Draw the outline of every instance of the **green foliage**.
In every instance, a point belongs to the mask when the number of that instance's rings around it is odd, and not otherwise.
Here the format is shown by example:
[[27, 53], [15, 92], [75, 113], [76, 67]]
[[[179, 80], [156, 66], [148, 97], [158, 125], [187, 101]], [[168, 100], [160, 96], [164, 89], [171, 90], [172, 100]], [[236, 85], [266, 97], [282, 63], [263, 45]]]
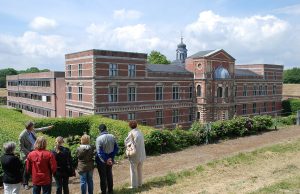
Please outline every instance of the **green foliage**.
[[154, 51], [150, 51], [152, 52], [148, 55], [147, 62], [151, 64], [169, 64], [171, 63], [167, 58], [166, 56], [157, 51], [153, 50]]
[[297, 111], [300, 110], [300, 99], [287, 99], [289, 100], [285, 100], [282, 102], [283, 112], [282, 110], [283, 115], [286, 115], [287, 116], [291, 114], [296, 114]]
[[264, 116], [257, 116], [253, 117], [254, 125], [254, 129], [258, 131], [263, 131], [269, 129], [273, 124], [272, 117], [267, 115], [262, 115]]
[[300, 68], [298, 68], [294, 67], [294, 68], [286, 70], [284, 70], [283, 75], [283, 83], [296, 83], [294, 84], [300, 83]]
[[276, 118], [277, 124], [290, 125], [295, 125], [296, 123], [296, 115], [289, 115], [291, 116], [284, 117], [280, 117]]

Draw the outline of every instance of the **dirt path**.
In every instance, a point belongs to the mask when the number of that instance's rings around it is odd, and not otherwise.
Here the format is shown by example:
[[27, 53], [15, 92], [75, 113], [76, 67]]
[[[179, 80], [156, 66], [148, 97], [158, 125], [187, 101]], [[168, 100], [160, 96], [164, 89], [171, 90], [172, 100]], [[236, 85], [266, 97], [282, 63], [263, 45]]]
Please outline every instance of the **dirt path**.
[[[201, 146], [196, 146], [174, 153], [166, 154], [159, 156], [148, 157], [144, 165], [144, 177], [146, 180], [154, 177], [166, 175], [167, 173], [180, 171], [198, 166], [199, 164], [207, 162], [211, 160], [216, 159], [235, 154], [239, 152], [250, 151], [260, 147], [300, 137], [300, 127], [293, 126], [288, 128], [252, 136], [239, 138], [226, 141], [216, 144], [212, 144]], [[119, 164], [115, 165], [113, 170], [114, 176], [114, 181], [116, 186], [120, 186], [130, 181], [129, 170], [129, 164], [127, 160], [122, 160]], [[70, 189], [72, 194], [80, 193], [79, 189], [80, 187], [78, 177], [70, 181]], [[99, 179], [98, 172], [94, 171], [94, 182], [96, 193], [99, 191]], [[21, 192], [24, 193], [28, 194], [31, 192]]]

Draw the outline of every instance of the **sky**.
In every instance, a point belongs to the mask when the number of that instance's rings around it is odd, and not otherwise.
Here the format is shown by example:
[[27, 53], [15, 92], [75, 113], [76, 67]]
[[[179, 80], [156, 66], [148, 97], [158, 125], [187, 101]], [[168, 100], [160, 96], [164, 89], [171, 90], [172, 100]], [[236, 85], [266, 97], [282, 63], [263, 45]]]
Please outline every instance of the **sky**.
[[166, 55], [170, 60], [174, 60], [177, 45], [180, 41], [181, 33], [188, 50], [188, 56], [202, 50], [223, 49], [236, 58], [236, 64], [249, 64], [256, 63], [279, 64], [283, 65], [287, 68], [300, 67], [300, 56], [299, 52], [300, 44], [300, 0], [183, 0], [94, 0], [28, 0], [24, 1], [16, 0], [0, 0], [0, 68], [8, 68], [23, 69], [34, 66], [42, 69], [47, 68], [53, 70], [64, 70], [64, 54], [91, 49], [113, 50], [149, 53], [153, 50], [157, 50]]

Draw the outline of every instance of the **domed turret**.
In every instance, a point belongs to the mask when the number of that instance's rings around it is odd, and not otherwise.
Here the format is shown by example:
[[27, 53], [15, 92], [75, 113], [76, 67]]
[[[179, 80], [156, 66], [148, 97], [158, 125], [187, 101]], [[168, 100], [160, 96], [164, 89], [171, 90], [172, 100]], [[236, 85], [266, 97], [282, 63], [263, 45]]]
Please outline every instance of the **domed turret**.
[[181, 41], [180, 44], [177, 45], [176, 56], [176, 61], [180, 61], [181, 63], [185, 63], [185, 59], [187, 58], [187, 53], [186, 44], [183, 43], [183, 37], [181, 37]]
[[230, 77], [230, 75], [227, 69], [222, 67], [223, 66], [221, 66], [217, 68], [214, 73], [214, 78], [217, 79], [229, 79]]

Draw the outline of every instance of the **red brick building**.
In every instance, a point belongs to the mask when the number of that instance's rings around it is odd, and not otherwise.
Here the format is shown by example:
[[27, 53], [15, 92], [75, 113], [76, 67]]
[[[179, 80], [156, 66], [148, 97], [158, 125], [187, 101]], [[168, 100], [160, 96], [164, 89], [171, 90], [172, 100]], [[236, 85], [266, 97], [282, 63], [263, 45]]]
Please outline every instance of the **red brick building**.
[[64, 72], [42, 72], [40, 73], [31, 73], [7, 76], [7, 88], [8, 94], [7, 101], [7, 105], [11, 107], [22, 109], [24, 113], [37, 117], [65, 117], [65, 79]]
[[[206, 122], [223, 119], [228, 119], [236, 115], [276, 114], [281, 111], [282, 87], [282, 80], [283, 66], [279, 65], [258, 64], [250, 65], [235, 65], [235, 59], [223, 49], [215, 50], [201, 51], [187, 58], [186, 45], [181, 41], [176, 51], [176, 60], [168, 65], [162, 65], [147, 64], [147, 54], [141, 53], [100, 50], [89, 50], [65, 55], [65, 79], [64, 84], [59, 83], [61, 88], [65, 84], [65, 98], [58, 99], [53, 96], [61, 96], [61, 92], [51, 87], [52, 99], [57, 99], [51, 107], [51, 116], [60, 116], [62, 111], [57, 109], [65, 106], [65, 117], [76, 117], [84, 115], [99, 114], [115, 119], [130, 120], [134, 119], [141, 123], [152, 126], [174, 128], [177, 124], [187, 128], [195, 120]], [[13, 76], [8, 76], [8, 92], [14, 92], [19, 86], [12, 86], [12, 81], [20, 80]], [[8, 106], [15, 106], [20, 97], [9, 96]], [[34, 74], [27, 76], [33, 79], [40, 79], [40, 74]], [[30, 88], [22, 88], [21, 91], [33, 90]], [[30, 100], [25, 98], [23, 104]]]

